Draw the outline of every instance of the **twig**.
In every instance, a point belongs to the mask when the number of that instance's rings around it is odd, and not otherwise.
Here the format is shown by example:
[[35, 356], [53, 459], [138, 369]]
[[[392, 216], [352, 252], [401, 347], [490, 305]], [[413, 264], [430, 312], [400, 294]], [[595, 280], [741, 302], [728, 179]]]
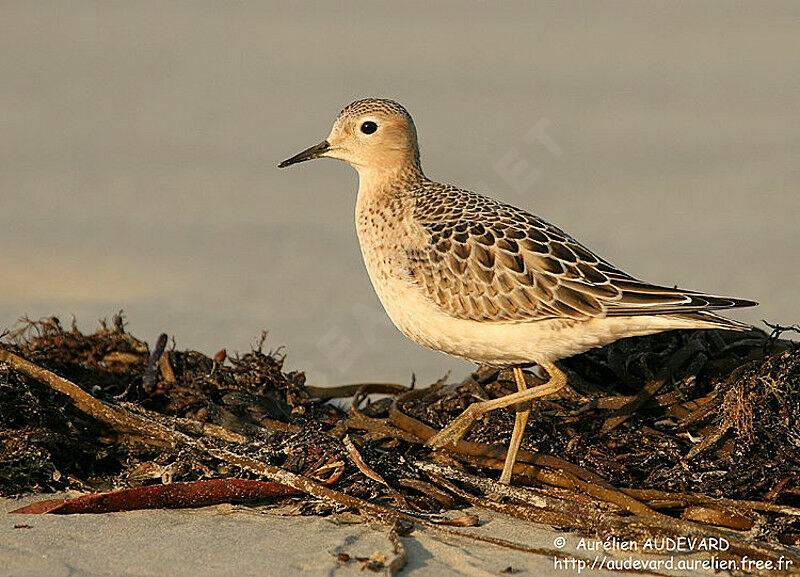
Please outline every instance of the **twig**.
[[106, 404], [87, 393], [70, 381], [58, 375], [8, 351], [0, 349], [0, 362], [4, 362], [10, 365], [15, 369], [35, 380], [45, 383], [55, 390], [68, 396], [78, 409], [107, 425], [113, 430], [126, 435], [135, 440], [140, 440], [152, 445], [171, 448], [175, 447], [175, 439], [169, 430], [147, 419], [133, 415], [128, 412]]
[[347, 449], [351, 459], [359, 470], [365, 475], [371, 479], [386, 486], [400, 508], [408, 509], [409, 505], [404, 496], [386, 482], [384, 478], [368, 466], [364, 461], [348, 434], [347, 434], [343, 439], [343, 443]]
[[386, 419], [374, 418], [364, 415], [358, 408], [363, 398], [370, 394], [379, 393], [408, 393], [411, 389], [398, 385], [374, 384], [361, 384], [353, 393], [348, 419], [340, 424], [343, 429], [363, 429], [369, 432], [370, 437], [374, 439], [389, 437], [399, 439], [411, 443], [421, 444], [425, 442], [412, 433], [388, 423]]
[[768, 337], [769, 341], [773, 342], [780, 338], [784, 332], [795, 332], [800, 333], [800, 324], [782, 325], [777, 323], [773, 324], [766, 321], [762, 319], [762, 322], [769, 327], [772, 331]]
[[167, 417], [155, 411], [149, 410], [139, 405], [132, 403], [120, 403], [121, 408], [144, 417], [160, 424], [169, 429], [173, 425], [182, 432], [190, 435], [214, 437], [228, 442], [239, 443], [244, 443], [248, 441], [248, 438], [238, 433], [216, 424], [204, 422], [193, 419], [178, 417]]
[[611, 431], [620, 425], [633, 415], [637, 409], [643, 405], [657, 393], [665, 383], [665, 379], [658, 379], [650, 382], [637, 392], [632, 399], [617, 410], [613, 415], [606, 419], [601, 429], [601, 434], [605, 434]]
[[685, 509], [681, 516], [684, 519], [717, 526], [729, 528], [741, 531], [748, 531], [754, 526], [754, 520], [738, 512], [721, 510], [717, 508], [704, 506], [690, 506]]
[[168, 336], [166, 333], [161, 333], [158, 338], [155, 347], [150, 355], [145, 373], [142, 381], [143, 389], [149, 393], [153, 391], [158, 378], [158, 368], [159, 362], [167, 344]]
[[415, 461], [414, 465], [450, 491], [470, 503], [477, 504], [474, 500], [475, 496], [464, 491], [445, 481], [444, 478], [453, 479], [486, 493], [517, 500], [537, 509], [536, 515], [528, 520], [563, 528], [574, 527], [575, 519], [580, 518], [595, 521], [601, 513], [597, 508], [587, 507], [570, 502], [535, 493], [524, 488], [499, 483], [486, 478], [478, 477], [452, 467], [439, 465], [423, 461]]
[[438, 501], [443, 508], [448, 509], [452, 509], [455, 505], [455, 500], [450, 494], [438, 487], [430, 483], [417, 479], [403, 478], [398, 480], [398, 484], [404, 487], [408, 487], [428, 496]]
[[622, 488], [621, 491], [643, 501], [671, 501], [683, 506], [696, 504], [723, 507], [744, 511], [759, 511], [794, 516], [800, 516], [800, 508], [791, 506], [765, 502], [719, 498], [712, 497], [705, 495], [689, 493], [678, 493], [649, 489], [636, 489]]
[[361, 383], [357, 384], [341, 385], [333, 387], [306, 386], [306, 390], [312, 397], [324, 400], [335, 398], [347, 398], [352, 397], [364, 389], [369, 388], [371, 392], [393, 394], [408, 391], [409, 387], [403, 385], [392, 383]]
[[176, 383], [177, 380], [170, 362], [170, 354], [171, 353], [167, 352], [162, 355], [159, 361], [159, 368], [162, 375], [166, 383]]
[[686, 459], [689, 460], [696, 456], [721, 439], [733, 425], [731, 419], [726, 418], [720, 425], [716, 426], [714, 431], [706, 436], [686, 454]]
[[388, 537], [393, 549], [393, 556], [391, 560], [385, 564], [384, 574], [388, 577], [392, 577], [405, 567], [407, 562], [406, 551], [398, 533], [398, 524], [394, 524], [389, 530]]

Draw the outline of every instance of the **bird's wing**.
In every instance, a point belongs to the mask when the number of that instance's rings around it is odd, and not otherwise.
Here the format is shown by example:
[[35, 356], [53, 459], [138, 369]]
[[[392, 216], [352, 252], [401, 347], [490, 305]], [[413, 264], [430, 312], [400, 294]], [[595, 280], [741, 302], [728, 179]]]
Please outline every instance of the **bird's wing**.
[[427, 242], [421, 247], [407, 248], [410, 275], [430, 299], [449, 315], [458, 318], [485, 321], [522, 322], [558, 318], [581, 320], [611, 316], [670, 315], [756, 305], [749, 301], [654, 285], [639, 280], [625, 273], [598, 256], [556, 227], [526, 212], [483, 196], [443, 185], [441, 190], [418, 199], [414, 218], [427, 234]]

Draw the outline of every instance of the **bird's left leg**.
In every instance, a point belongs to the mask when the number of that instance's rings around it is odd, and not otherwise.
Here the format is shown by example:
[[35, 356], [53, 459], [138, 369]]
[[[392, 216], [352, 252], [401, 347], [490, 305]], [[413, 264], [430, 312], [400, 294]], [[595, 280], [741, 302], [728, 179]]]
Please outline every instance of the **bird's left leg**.
[[[505, 484], [510, 484], [514, 464], [520, 447], [524, 432], [530, 413], [529, 407], [523, 409], [517, 406], [514, 428], [507, 452], [503, 470], [498, 482]], [[524, 374], [520, 367], [514, 367], [513, 372], [517, 386], [518, 391], [525, 391], [527, 387]]]
[[440, 448], [451, 443], [455, 443], [461, 439], [474, 421], [490, 411], [528, 401], [556, 393], [566, 385], [567, 379], [565, 374], [552, 363], [540, 363], [540, 366], [546, 370], [550, 377], [547, 383], [520, 391], [495, 399], [473, 403], [458, 417], [444, 429], [429, 439], [427, 445], [433, 448]]

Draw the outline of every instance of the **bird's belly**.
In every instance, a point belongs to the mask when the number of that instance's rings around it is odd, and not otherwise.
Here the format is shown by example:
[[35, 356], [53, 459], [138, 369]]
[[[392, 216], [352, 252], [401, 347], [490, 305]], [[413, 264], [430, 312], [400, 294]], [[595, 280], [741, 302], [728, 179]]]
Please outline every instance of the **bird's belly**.
[[[466, 319], [458, 319], [445, 313], [422, 293], [421, 289], [406, 280], [392, 279], [382, 272], [370, 270], [370, 276], [377, 294], [387, 313], [397, 328], [412, 341], [429, 348], [479, 363], [504, 366], [508, 365], [547, 361], [554, 355], [548, 348], [554, 344], [553, 337], [558, 335], [558, 331], [547, 322], [529, 323], [487, 323]], [[557, 355], [557, 359], [579, 351]], [[562, 342], [557, 353], [563, 352]]]

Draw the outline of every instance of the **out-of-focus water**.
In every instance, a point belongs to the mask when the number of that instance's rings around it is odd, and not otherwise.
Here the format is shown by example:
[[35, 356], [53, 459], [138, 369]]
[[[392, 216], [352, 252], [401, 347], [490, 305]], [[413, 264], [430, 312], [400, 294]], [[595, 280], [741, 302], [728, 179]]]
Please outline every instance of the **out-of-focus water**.
[[626, 270], [649, 280], [760, 300], [762, 306], [735, 314], [740, 320], [798, 322], [800, 275], [800, 6], [794, 2], [655, 4], [650, 3], [408, 2], [399, 3], [173, 2], [3, 2], [0, 15], [0, 327], [10, 327], [20, 315], [76, 315], [83, 328], [123, 307], [135, 334], [152, 342], [162, 330], [173, 334], [180, 348], [244, 350], [267, 328], [269, 347], [286, 346], [289, 366], [309, 369], [311, 382], [408, 381], [413, 370], [425, 382], [451, 369], [461, 374], [469, 365], [408, 343], [384, 315], [362, 265], [353, 226], [356, 174], [344, 164], [324, 160], [279, 172], [275, 163], [324, 138], [338, 109], [359, 96], [388, 96], [403, 102], [416, 118], [426, 173], [434, 178], [490, 193], [551, 220]]

